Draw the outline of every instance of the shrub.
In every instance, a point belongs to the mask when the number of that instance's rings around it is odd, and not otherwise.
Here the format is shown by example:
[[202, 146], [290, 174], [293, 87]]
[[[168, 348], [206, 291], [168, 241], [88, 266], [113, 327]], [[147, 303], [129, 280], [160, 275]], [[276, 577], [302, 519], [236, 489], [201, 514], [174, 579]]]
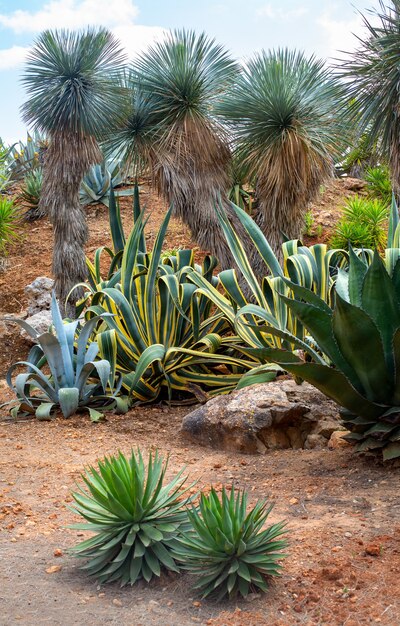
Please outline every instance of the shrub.
[[374, 168], [369, 168], [366, 173], [365, 178], [367, 182], [367, 188], [369, 195], [382, 201], [385, 205], [390, 206], [392, 195], [392, 186], [390, 178], [389, 169], [387, 166], [379, 166]]
[[[17, 396], [17, 403], [11, 412], [13, 416], [33, 414], [39, 419], [45, 420], [50, 419], [53, 412], [58, 408], [65, 418], [80, 410], [88, 410], [92, 421], [96, 421], [102, 417], [101, 410], [110, 410], [115, 408], [125, 412], [128, 407], [126, 401], [116, 397], [121, 385], [120, 377], [105, 359], [95, 360], [99, 350], [97, 342], [87, 343], [100, 317], [93, 318], [78, 330], [79, 320], [73, 322], [63, 323], [54, 293], [51, 306], [52, 319], [56, 334], [49, 332], [39, 334], [25, 321], [11, 318], [7, 321], [17, 322], [39, 345], [33, 347], [28, 356], [28, 360], [15, 363], [8, 371], [6, 379], [9, 386]], [[26, 372], [17, 374], [14, 385], [12, 379], [13, 371], [21, 366], [26, 366]], [[45, 365], [50, 369], [50, 375], [45, 374], [42, 370]], [[109, 340], [115, 342], [115, 337], [111, 334]], [[113, 391], [107, 394], [107, 388]]]
[[349, 244], [356, 248], [381, 249], [385, 246], [386, 236], [384, 225], [389, 215], [389, 206], [378, 199], [370, 199], [359, 196], [353, 198], [349, 198], [343, 210], [343, 216], [336, 226], [333, 232], [330, 243], [333, 248], [348, 248]]
[[201, 494], [199, 510], [193, 506], [188, 513], [192, 529], [184, 533], [175, 551], [183, 568], [196, 575], [198, 580], [194, 587], [205, 597], [215, 593], [219, 600], [227, 595], [231, 597], [238, 593], [245, 597], [252, 590], [267, 591], [267, 577], [278, 575], [281, 566], [279, 562], [285, 555], [281, 552], [287, 543], [279, 538], [284, 532], [284, 523], [278, 523], [262, 529], [273, 507], [262, 501], [258, 501], [254, 508], [247, 512], [247, 493], [236, 491], [233, 486], [229, 496], [224, 489], [220, 500], [213, 488], [208, 496]]
[[21, 234], [20, 229], [20, 213], [12, 200], [0, 194], [0, 257], [6, 255], [8, 247], [14, 242], [19, 240]]
[[19, 199], [27, 206], [28, 210], [25, 215], [25, 219], [30, 220], [34, 220], [41, 216], [38, 211], [39, 202], [42, 188], [43, 178], [42, 168], [36, 168], [26, 174], [20, 189]]
[[153, 456], [150, 452], [146, 467], [139, 449], [136, 455], [133, 450], [129, 459], [121, 453], [98, 462], [98, 470], [90, 466], [82, 477], [87, 489], [81, 488], [72, 494], [75, 501], [74, 511], [84, 517], [87, 523], [71, 526], [80, 530], [93, 530], [96, 534], [73, 548], [73, 554], [89, 560], [82, 568], [102, 582], [120, 581], [121, 585], [132, 584], [143, 577], [148, 582], [155, 576], [159, 576], [162, 569], [179, 572], [173, 554], [177, 536], [187, 519], [185, 508], [186, 501], [182, 490], [185, 480], [180, 472], [167, 484], [163, 484], [168, 464], [157, 453]]

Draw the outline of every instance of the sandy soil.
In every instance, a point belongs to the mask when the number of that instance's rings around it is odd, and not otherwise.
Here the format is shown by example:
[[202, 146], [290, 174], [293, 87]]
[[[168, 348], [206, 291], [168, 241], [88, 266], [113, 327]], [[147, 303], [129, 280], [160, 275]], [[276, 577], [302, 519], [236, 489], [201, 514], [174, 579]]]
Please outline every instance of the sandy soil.
[[[350, 447], [319, 451], [277, 451], [266, 456], [242, 456], [204, 449], [184, 442], [178, 431], [186, 409], [155, 406], [134, 408], [125, 416], [110, 416], [106, 422], [94, 426], [85, 415], [44, 424], [33, 420], [15, 423], [8, 419], [4, 407], [0, 412], [0, 625], [28, 624], [77, 625], [123, 624], [133, 626], [186, 626], [194, 623], [218, 626], [291, 626], [297, 624], [312, 626], [383, 624], [389, 626], [400, 624], [400, 514], [399, 469], [354, 456]], [[65, 526], [79, 520], [68, 508], [72, 501], [70, 494], [84, 466], [120, 449], [126, 452], [137, 445], [145, 452], [156, 447], [170, 456], [170, 475], [185, 465], [192, 480], [198, 480], [201, 488], [235, 485], [249, 489], [252, 502], [266, 496], [276, 503], [270, 521], [288, 520], [290, 545], [282, 577], [273, 582], [267, 595], [252, 594], [247, 601], [220, 605], [198, 600], [191, 590], [190, 576], [164, 576], [148, 586], [142, 584], [121, 590], [117, 585], [99, 586], [79, 570], [79, 562], [68, 555], [68, 549], [82, 538]], [[51, 275], [51, 229], [46, 220], [26, 227], [24, 241], [10, 252], [7, 271], [0, 275], [0, 314], [17, 313], [27, 306], [23, 287], [39, 275]], [[313, 207], [316, 224], [322, 224], [324, 240], [337, 217], [343, 198], [348, 192], [340, 181], [334, 181], [325, 190], [318, 206]], [[90, 233], [88, 253], [90, 257], [98, 246], [109, 243], [107, 208], [99, 206], [87, 210]], [[13, 331], [0, 342], [0, 373], [3, 377], [10, 363], [27, 355], [28, 345]], [[143, 189], [142, 198], [152, 210], [148, 230], [150, 243], [163, 214], [163, 203]], [[167, 240], [168, 248], [183, 247], [190, 241], [186, 228], [173, 220]], [[130, 201], [124, 199], [122, 213], [128, 229], [131, 214]], [[0, 401], [9, 396], [0, 380]]]

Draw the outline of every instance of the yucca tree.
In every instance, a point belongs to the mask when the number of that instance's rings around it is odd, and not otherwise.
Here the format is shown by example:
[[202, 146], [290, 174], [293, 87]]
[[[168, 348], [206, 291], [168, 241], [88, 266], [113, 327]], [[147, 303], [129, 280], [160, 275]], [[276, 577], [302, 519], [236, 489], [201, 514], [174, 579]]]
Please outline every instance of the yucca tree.
[[346, 79], [349, 96], [353, 99], [351, 106], [352, 113], [359, 126], [360, 132], [368, 132], [371, 147], [379, 140], [378, 148], [389, 161], [393, 185], [397, 195], [400, 191], [400, 93], [399, 89], [400, 73], [400, 0], [380, 1], [379, 8], [371, 11], [371, 21], [364, 16], [365, 36], [358, 37], [359, 45], [355, 51], [348, 54], [347, 59], [338, 66], [338, 73]]
[[298, 51], [281, 50], [257, 53], [245, 66], [226, 96], [218, 103], [218, 113], [233, 131], [238, 158], [249, 166], [250, 175], [256, 179], [256, 192], [258, 207], [255, 218], [276, 253], [280, 255], [283, 235], [294, 240], [300, 236], [308, 204], [315, 198], [321, 184], [332, 174], [332, 158], [339, 146], [342, 129], [336, 113], [342, 87], [322, 62], [313, 57], [308, 58]]
[[[225, 198], [229, 187], [228, 173], [230, 156], [226, 132], [213, 116], [214, 105], [222, 96], [237, 74], [238, 66], [223, 48], [203, 33], [198, 35], [191, 31], [176, 31], [167, 35], [162, 42], [157, 43], [135, 61], [130, 79], [133, 83], [132, 109], [111, 144], [113, 149], [118, 148], [138, 164], [138, 155], [142, 154], [141, 164], [147, 164], [159, 191], [174, 208], [174, 214], [189, 226], [194, 239], [204, 250], [211, 251], [219, 260], [222, 267], [230, 267], [233, 261], [227, 244], [221, 232], [214, 208], [219, 195]], [[233, 221], [236, 217], [226, 201], [226, 209]]]
[[[89, 29], [73, 33], [65, 30], [42, 32], [28, 56], [22, 81], [29, 97], [22, 108], [23, 119], [37, 130], [46, 134], [49, 140], [49, 146], [46, 152], [44, 167], [43, 184], [39, 208], [50, 216], [54, 230], [53, 270], [57, 295], [63, 305], [72, 287], [86, 278], [86, 267], [84, 247], [88, 235], [85, 217], [79, 199], [79, 190], [82, 179], [89, 167], [103, 159], [97, 142], [120, 117], [123, 109], [123, 90], [116, 78], [120, 70], [123, 57], [117, 41], [107, 29]], [[74, 290], [74, 300], [80, 296], [79, 290]], [[73, 312], [70, 305], [68, 313]]]

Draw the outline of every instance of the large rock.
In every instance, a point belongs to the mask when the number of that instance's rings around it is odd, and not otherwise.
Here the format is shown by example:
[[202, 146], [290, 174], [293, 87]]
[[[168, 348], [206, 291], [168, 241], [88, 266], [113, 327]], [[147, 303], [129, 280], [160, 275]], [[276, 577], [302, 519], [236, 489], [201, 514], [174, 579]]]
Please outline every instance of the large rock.
[[25, 292], [28, 297], [28, 316], [32, 316], [41, 311], [50, 309], [52, 293], [54, 286], [54, 281], [50, 278], [43, 276], [37, 278], [31, 283], [25, 287]]
[[325, 446], [333, 432], [342, 429], [339, 418], [337, 405], [307, 383], [298, 386], [292, 379], [279, 380], [270, 383], [251, 386], [234, 392], [228, 396], [222, 395], [212, 399], [184, 417], [181, 429], [182, 434], [191, 441], [214, 448], [245, 453], [264, 453], [269, 449], [296, 448], [313, 448]]

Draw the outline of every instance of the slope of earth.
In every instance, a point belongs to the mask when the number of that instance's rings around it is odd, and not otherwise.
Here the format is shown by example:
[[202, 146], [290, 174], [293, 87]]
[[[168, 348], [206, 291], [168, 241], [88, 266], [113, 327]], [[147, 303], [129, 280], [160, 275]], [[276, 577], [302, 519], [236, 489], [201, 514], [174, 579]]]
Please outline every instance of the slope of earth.
[[[264, 456], [244, 456], [209, 450], [188, 444], [179, 436], [179, 426], [186, 408], [138, 407], [125, 416], [111, 416], [106, 422], [94, 425], [84, 416], [44, 423], [32, 420], [18, 423], [0, 422], [0, 624], [100, 625], [104, 624], [186, 626], [194, 623], [218, 626], [291, 626], [295, 625], [354, 626], [373, 624], [392, 626], [400, 623], [400, 520], [399, 469], [380, 466], [355, 456], [349, 447], [319, 451], [277, 451]], [[169, 477], [185, 465], [191, 480], [199, 480], [197, 487], [207, 489], [212, 484], [218, 489], [232, 485], [249, 490], [251, 502], [267, 497], [276, 503], [270, 519], [274, 522], [284, 519], [288, 522], [289, 546], [282, 576], [273, 583], [266, 595], [253, 594], [245, 601], [217, 604], [199, 600], [192, 592], [190, 576], [165, 576], [147, 586], [140, 584], [122, 589], [116, 584], [100, 586], [79, 570], [80, 562], [68, 555], [68, 549], [82, 539], [83, 534], [66, 526], [79, 520], [68, 508], [72, 502], [70, 490], [75, 488], [83, 467], [104, 455], [121, 451], [128, 453], [132, 446], [139, 446], [144, 453], [157, 447], [165, 455], [170, 454]]]

